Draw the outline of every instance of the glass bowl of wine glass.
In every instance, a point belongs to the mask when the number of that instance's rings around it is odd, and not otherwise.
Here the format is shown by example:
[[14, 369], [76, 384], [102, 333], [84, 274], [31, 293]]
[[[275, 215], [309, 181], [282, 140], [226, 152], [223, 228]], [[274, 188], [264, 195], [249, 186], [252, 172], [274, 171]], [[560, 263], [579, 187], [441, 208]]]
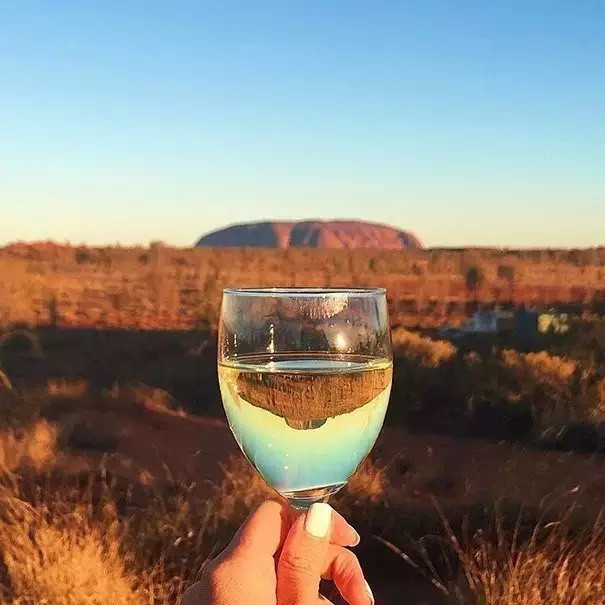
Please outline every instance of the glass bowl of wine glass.
[[269, 289], [228, 289], [223, 292], [218, 340], [218, 372], [221, 395], [229, 425], [243, 453], [265, 480], [295, 508], [305, 509], [315, 502], [326, 500], [344, 486], [371, 450], [382, 427], [389, 399], [392, 379], [392, 355], [385, 289], [273, 288]]

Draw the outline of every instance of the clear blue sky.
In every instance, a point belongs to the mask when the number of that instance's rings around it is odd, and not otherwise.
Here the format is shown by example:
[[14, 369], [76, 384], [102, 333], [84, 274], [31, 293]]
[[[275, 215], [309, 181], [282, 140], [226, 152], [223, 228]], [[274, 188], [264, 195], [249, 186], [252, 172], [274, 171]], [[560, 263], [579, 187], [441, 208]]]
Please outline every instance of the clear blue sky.
[[584, 246], [605, 244], [605, 2], [597, 0], [339, 2], [335, 1], [141, 2], [20, 1], [0, 3], [0, 241], [47, 238], [93, 243], [165, 241], [186, 246], [207, 230], [229, 223], [262, 219], [321, 218], [362, 218], [413, 230], [428, 245]]

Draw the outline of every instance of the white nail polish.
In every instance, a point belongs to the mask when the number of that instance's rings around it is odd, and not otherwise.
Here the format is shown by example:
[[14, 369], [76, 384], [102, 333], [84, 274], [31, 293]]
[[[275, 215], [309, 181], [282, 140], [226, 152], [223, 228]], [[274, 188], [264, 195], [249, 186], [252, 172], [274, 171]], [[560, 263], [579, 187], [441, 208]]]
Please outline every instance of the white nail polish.
[[332, 509], [330, 505], [326, 503], [314, 503], [307, 512], [304, 524], [305, 531], [316, 537], [321, 538], [326, 537], [330, 529], [332, 512]]
[[371, 589], [367, 581], [365, 581], [365, 586], [372, 605], [376, 604], [375, 603], [375, 600]]

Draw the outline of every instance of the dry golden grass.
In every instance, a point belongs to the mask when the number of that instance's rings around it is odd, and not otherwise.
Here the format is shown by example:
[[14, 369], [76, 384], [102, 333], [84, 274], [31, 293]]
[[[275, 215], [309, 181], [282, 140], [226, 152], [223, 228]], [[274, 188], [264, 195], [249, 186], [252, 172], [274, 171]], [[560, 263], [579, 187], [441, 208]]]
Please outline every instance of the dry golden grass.
[[132, 571], [128, 571], [124, 556], [120, 553], [121, 542], [119, 526], [114, 513], [108, 513], [103, 524], [92, 519], [86, 507], [82, 505], [76, 507], [67, 514], [58, 516], [41, 506], [35, 508], [11, 495], [0, 500], [4, 518], [0, 524], [0, 550], [6, 573], [5, 602], [29, 604], [68, 605], [135, 605], [144, 601], [145, 595], [140, 579]]
[[213, 506], [215, 513], [212, 525], [216, 528], [219, 524], [237, 522], [242, 519], [253, 507], [264, 499], [277, 497], [276, 493], [268, 486], [262, 478], [243, 457], [239, 456], [231, 459], [224, 468], [224, 480], [219, 484]]
[[[117, 512], [122, 495], [101, 484], [101, 494], [92, 499], [90, 490], [81, 491], [53, 486], [50, 491], [37, 489], [34, 501], [24, 494], [18, 480], [7, 481], [0, 489], [0, 560], [5, 568], [0, 580], [0, 603], [64, 605], [128, 605], [146, 602], [160, 604], [175, 603], [182, 592], [196, 579], [208, 556], [223, 546], [251, 509], [259, 502], [275, 495], [244, 458], [236, 457], [224, 468], [225, 475], [212, 498], [200, 499], [195, 484], [170, 478], [165, 492], [155, 491], [156, 478], [146, 475], [147, 503], [125, 515]], [[385, 470], [367, 462], [344, 491], [350, 501], [373, 502], [382, 495], [386, 485]], [[33, 443], [41, 442], [40, 436], [48, 429], [47, 423], [40, 423], [27, 433]], [[32, 455], [40, 451], [34, 446]]]
[[599, 381], [596, 386], [596, 395], [595, 416], [600, 420], [605, 419], [605, 378]]
[[45, 475], [30, 475], [24, 480], [16, 475], [5, 474], [0, 487], [0, 603], [16, 603], [24, 605], [131, 605], [145, 603], [160, 605], [175, 604], [182, 593], [196, 578], [215, 542], [222, 547], [226, 541], [219, 533], [225, 529], [219, 524], [211, 528], [207, 522], [216, 512], [217, 501], [200, 499], [190, 485], [173, 483], [162, 492], [149, 489], [139, 503], [123, 508], [132, 485], [119, 488], [103, 479], [104, 471], [90, 474], [88, 487], [57, 478], [50, 484]]
[[19, 429], [8, 429], [0, 432], [0, 472], [9, 473], [25, 466], [31, 467], [38, 471], [42, 469], [50, 463], [57, 454], [57, 442], [58, 432], [56, 427], [43, 420], [39, 420], [33, 424]]
[[[275, 495], [242, 457], [237, 457], [226, 466], [224, 478], [210, 498], [200, 498], [195, 483], [170, 478], [162, 491], [159, 486], [166, 478], [154, 477], [147, 471], [142, 487], [147, 497], [137, 505], [123, 509], [123, 494], [114, 487], [102, 485], [101, 494], [93, 498], [90, 491], [38, 491], [34, 501], [22, 493], [19, 481], [7, 482], [11, 487], [0, 487], [0, 560], [4, 568], [0, 578], [0, 602], [21, 604], [94, 605], [128, 605], [145, 602], [160, 605], [177, 602], [179, 595], [195, 580], [208, 557], [224, 545], [238, 525], [257, 502]], [[463, 602], [487, 605], [584, 605], [605, 602], [605, 523], [599, 521], [582, 533], [573, 535], [565, 529], [571, 525], [565, 517], [559, 524], [540, 524], [529, 539], [522, 541], [498, 526], [493, 539], [480, 532], [467, 543], [461, 542], [447, 525], [446, 533], [459, 561], [462, 578], [458, 590], [450, 589], [450, 596]], [[333, 502], [347, 517], [351, 513], [369, 515], [374, 508], [382, 514], [397, 514], [377, 505], [388, 500], [388, 481], [385, 468], [367, 461]]]
[[345, 501], [352, 501], [356, 503], [374, 504], [384, 498], [388, 485], [387, 471], [386, 467], [379, 465], [368, 458], [351, 478], [343, 490], [343, 494], [339, 498]]
[[433, 368], [437, 367], [453, 358], [457, 351], [456, 347], [451, 343], [447, 341], [435, 340], [407, 330], [403, 328], [397, 328], [392, 333], [392, 341], [393, 347], [396, 352], [400, 353], [407, 359], [418, 362], [423, 366]]
[[497, 539], [491, 540], [479, 533], [468, 545], [461, 544], [449, 528], [449, 541], [459, 557], [466, 587], [457, 594], [459, 600], [465, 603], [471, 602], [486, 605], [594, 605], [605, 602], [605, 524], [602, 517], [585, 530], [575, 535], [569, 533], [569, 518], [564, 518], [559, 522], [537, 525], [528, 541], [520, 541], [514, 533], [508, 538], [501, 524], [497, 524]]

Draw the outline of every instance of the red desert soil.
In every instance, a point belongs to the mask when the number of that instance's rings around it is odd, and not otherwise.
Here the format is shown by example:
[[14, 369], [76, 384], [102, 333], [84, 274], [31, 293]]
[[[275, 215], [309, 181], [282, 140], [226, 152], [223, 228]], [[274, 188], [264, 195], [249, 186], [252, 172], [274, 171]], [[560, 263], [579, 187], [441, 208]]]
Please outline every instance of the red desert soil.
[[[445, 435], [413, 434], [401, 427], [385, 427], [371, 455], [374, 459], [389, 466], [390, 487], [385, 495], [392, 502], [431, 506], [435, 497], [442, 505], [505, 500], [521, 503], [527, 506], [538, 506], [544, 497], [562, 498], [565, 503], [580, 499], [584, 507], [600, 507], [605, 487], [605, 458], [598, 455], [583, 455], [561, 452], [536, 450], [508, 442], [492, 442], [482, 439], [462, 439]], [[225, 465], [231, 455], [240, 455], [238, 447], [226, 423], [220, 420], [191, 416], [179, 416], [173, 412], [143, 410], [119, 416], [120, 435], [115, 454], [109, 455], [108, 462], [113, 471], [127, 477], [144, 469], [161, 478], [167, 467], [175, 476], [186, 470], [199, 474], [199, 481], [218, 482], [222, 475], [221, 465]]]
[[[385, 427], [371, 455], [376, 460], [389, 466], [390, 487], [385, 497], [394, 502], [431, 506], [434, 498], [446, 506], [451, 503], [458, 505], [480, 501], [491, 502], [505, 499], [529, 506], [538, 506], [544, 497], [563, 498], [570, 502], [579, 499], [586, 508], [600, 507], [605, 487], [605, 458], [599, 455], [582, 455], [563, 452], [536, 450], [506, 441], [494, 442], [482, 439], [462, 439], [445, 435], [413, 434], [402, 427]], [[120, 437], [115, 452], [109, 456], [108, 463], [114, 472], [127, 477], [146, 469], [160, 478], [167, 467], [174, 476], [186, 471], [199, 474], [200, 484], [205, 481], [218, 482], [222, 476], [222, 468], [232, 455], [240, 455], [239, 449], [226, 423], [221, 420], [143, 409], [131, 413], [119, 414], [118, 424]], [[82, 460], [82, 454], [70, 458]], [[99, 415], [98, 421], [103, 423], [103, 415]]]
[[[605, 461], [599, 455], [587, 456], [562, 452], [534, 450], [504, 441], [496, 442], [480, 439], [462, 439], [449, 436], [425, 434], [415, 435], [400, 427], [384, 427], [373, 454], [386, 463], [393, 462], [390, 473], [393, 495], [399, 499], [426, 501], [433, 495], [441, 499], [454, 500], [458, 503], [489, 495], [537, 505], [545, 495], [581, 495], [584, 503], [599, 504], [605, 485]], [[177, 471], [194, 461], [206, 479], [215, 480], [221, 477], [220, 465], [225, 464], [230, 456], [239, 453], [239, 449], [226, 423], [221, 420], [151, 411], [146, 411], [144, 417], [126, 417], [121, 425], [123, 434], [118, 447], [118, 452], [151, 469], [159, 469], [162, 463]]]

